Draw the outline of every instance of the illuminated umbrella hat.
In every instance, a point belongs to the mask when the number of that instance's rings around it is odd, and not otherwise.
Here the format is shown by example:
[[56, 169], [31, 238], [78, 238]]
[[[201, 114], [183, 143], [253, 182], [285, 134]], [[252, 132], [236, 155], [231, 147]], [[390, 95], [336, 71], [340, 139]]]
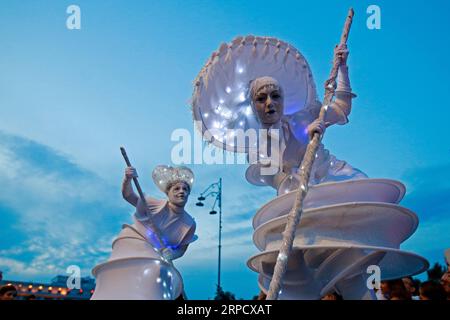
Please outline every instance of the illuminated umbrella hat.
[[249, 82], [259, 77], [268, 76], [276, 79], [284, 90], [284, 112], [287, 116], [303, 110], [312, 109], [320, 110], [321, 105], [317, 97], [316, 88], [309, 65], [301, 53], [291, 45], [278, 39], [270, 37], [249, 36], [243, 37], [237, 37], [228, 44], [223, 44], [211, 56], [201, 70], [194, 83], [194, 90], [192, 100], [193, 117], [205, 140], [222, 149], [234, 152], [245, 152], [256, 151], [256, 142], [243, 145], [236, 145], [234, 135], [236, 130], [259, 129], [259, 124], [252, 109], [248, 95]]

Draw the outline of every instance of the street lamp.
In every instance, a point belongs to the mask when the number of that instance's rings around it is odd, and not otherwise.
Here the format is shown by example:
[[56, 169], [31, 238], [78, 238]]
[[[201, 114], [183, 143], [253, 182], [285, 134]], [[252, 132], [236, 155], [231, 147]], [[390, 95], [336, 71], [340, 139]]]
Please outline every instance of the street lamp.
[[221, 237], [222, 223], [222, 178], [219, 178], [219, 181], [210, 185], [202, 192], [198, 198], [197, 206], [201, 207], [205, 206], [202, 201], [206, 200], [210, 196], [215, 198], [212, 208], [209, 214], [214, 215], [218, 213], [215, 209], [217, 203], [219, 210], [219, 236], [218, 243], [219, 241], [218, 248], [218, 273], [217, 292], [221, 289]]

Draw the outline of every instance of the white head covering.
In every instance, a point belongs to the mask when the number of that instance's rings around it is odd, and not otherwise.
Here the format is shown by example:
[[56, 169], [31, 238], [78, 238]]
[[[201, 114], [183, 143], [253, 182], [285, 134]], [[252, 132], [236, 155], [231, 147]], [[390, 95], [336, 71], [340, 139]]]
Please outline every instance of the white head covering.
[[192, 186], [194, 179], [194, 175], [192, 171], [188, 168], [184, 166], [174, 167], [169, 166], [165, 165], [159, 165], [153, 170], [152, 175], [153, 181], [162, 192], [166, 193], [167, 189], [167, 186], [173, 183], [181, 181], [187, 183], [192, 190]]
[[263, 77], [261, 77], [257, 78], [250, 82], [248, 98], [252, 100], [254, 100], [253, 99], [257, 92], [255, 91], [263, 87], [271, 85], [281, 88], [277, 80], [272, 77], [266, 76]]
[[223, 44], [212, 55], [200, 72], [195, 81], [192, 101], [193, 117], [206, 140], [223, 149], [236, 152], [247, 152], [252, 149], [256, 149], [257, 145], [243, 146], [234, 146], [234, 135], [227, 130], [243, 129], [244, 131], [250, 128], [256, 129], [260, 127], [251, 107], [248, 93], [253, 80], [263, 77], [270, 77], [277, 80], [284, 93], [284, 113], [288, 115], [296, 113], [301, 110], [313, 108], [321, 108], [317, 98], [316, 87], [308, 63], [298, 50], [289, 44], [275, 38], [251, 36], [238, 37], [228, 44]]

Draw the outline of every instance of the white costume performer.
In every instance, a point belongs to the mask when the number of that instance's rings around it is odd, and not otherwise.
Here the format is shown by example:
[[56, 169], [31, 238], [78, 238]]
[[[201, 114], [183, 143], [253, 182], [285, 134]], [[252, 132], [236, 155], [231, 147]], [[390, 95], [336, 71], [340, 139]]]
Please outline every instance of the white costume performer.
[[[274, 135], [270, 130], [277, 129], [280, 139], [279, 149], [280, 157], [278, 173], [272, 176], [258, 174], [262, 165], [258, 163], [250, 166], [247, 172], [247, 180], [256, 185], [270, 185], [283, 194], [298, 188], [298, 177], [296, 173], [300, 165], [312, 132], [317, 129], [322, 130], [320, 123], [314, 122], [318, 115], [318, 108], [312, 108], [299, 111], [293, 115], [284, 115], [272, 121], [278, 105], [283, 110], [282, 99], [282, 89], [275, 78], [267, 77], [261, 77], [251, 82], [249, 93], [252, 107], [256, 114], [262, 128], [269, 130], [269, 137]], [[346, 180], [350, 179], [367, 178], [365, 174], [332, 155], [320, 144], [314, 164], [310, 180], [311, 185], [325, 182]], [[343, 90], [349, 90], [347, 66], [341, 66], [339, 70], [339, 80], [338, 92], [341, 97], [340, 104], [334, 102], [328, 110], [325, 120], [328, 125], [336, 123], [342, 124], [347, 122], [347, 116], [350, 111], [352, 92]], [[267, 100], [266, 96], [273, 92], [280, 96], [279, 101], [262, 101], [262, 104], [257, 101], [261, 99]], [[342, 78], [347, 79], [342, 82]], [[257, 95], [262, 95], [262, 98]]]
[[[97, 280], [97, 286], [92, 299], [141, 299], [145, 300], [168, 299], [175, 299], [183, 293], [183, 285], [181, 275], [170, 262], [182, 256], [185, 252], [189, 244], [198, 239], [195, 234], [196, 224], [193, 218], [184, 210], [193, 182], [193, 174], [191, 170], [185, 167], [174, 168], [166, 166], [158, 166], [153, 172], [152, 176], [155, 183], [161, 191], [168, 195], [168, 200], [162, 200], [146, 197], [146, 206], [133, 191], [131, 184], [131, 179], [137, 176], [136, 169], [129, 167], [126, 171], [122, 187], [123, 198], [136, 207], [132, 225], [124, 224], [121, 232], [112, 244], [113, 250], [111, 256], [108, 261], [95, 267], [93, 273]], [[156, 240], [154, 230], [151, 225], [157, 226], [166, 248], [160, 251], [160, 243]]]
[[[246, 178], [251, 184], [274, 187], [279, 195], [257, 211], [253, 220], [254, 233], [253, 241], [260, 252], [249, 259], [247, 265], [258, 274], [258, 285], [263, 292], [267, 293], [282, 240], [288, 214], [293, 206], [298, 187], [298, 175], [309, 138], [315, 131], [322, 135], [327, 125], [348, 123], [353, 95], [350, 85], [346, 63], [348, 52], [345, 46], [335, 48], [335, 55], [341, 55], [343, 63], [339, 68], [335, 100], [328, 106], [324, 122], [316, 121], [321, 105], [308, 63], [296, 48], [275, 38], [249, 36], [235, 38], [230, 44], [223, 44], [212, 55], [196, 78], [192, 102], [194, 119], [205, 140], [226, 151], [247, 153], [250, 165], [246, 172]], [[387, 280], [420, 273], [427, 269], [429, 263], [420, 256], [400, 250], [400, 244], [413, 234], [418, 224], [417, 216], [409, 210], [398, 205], [405, 193], [405, 187], [399, 182], [386, 179], [368, 179], [365, 174], [333, 156], [321, 145], [317, 153], [309, 183], [311, 185], [304, 201], [302, 218], [295, 235], [292, 254], [289, 258], [279, 299], [319, 299], [330, 292], [337, 292], [345, 299], [374, 299], [374, 293], [367, 285], [368, 267], [378, 266], [381, 270], [381, 278]], [[250, 129], [263, 129], [256, 139], [238, 140], [239, 133]], [[277, 167], [270, 175], [262, 169]]]
[[[261, 154], [261, 146], [267, 143], [267, 137], [252, 144], [237, 145], [231, 132], [237, 129], [278, 129], [280, 145], [278, 149], [278, 163], [271, 163], [279, 168], [278, 173], [273, 175], [261, 174], [260, 166], [268, 166], [260, 158], [248, 168], [246, 177], [249, 182], [256, 185], [269, 185], [277, 189], [279, 194], [285, 193], [297, 187], [295, 174], [299, 166], [309, 140], [307, 133], [318, 128], [314, 121], [319, 113], [321, 104], [317, 97], [316, 89], [309, 66], [303, 56], [294, 48], [288, 44], [273, 38], [247, 36], [235, 38], [230, 45], [223, 45], [212, 56], [200, 73], [196, 81], [193, 97], [193, 110], [194, 118], [200, 125], [206, 139], [218, 147], [235, 152], [246, 152], [249, 156]], [[314, 165], [310, 183], [315, 184], [330, 181], [337, 181], [367, 177], [364, 173], [354, 168], [344, 161], [338, 160], [321, 145]], [[344, 63], [339, 69], [336, 100], [329, 108], [326, 118], [327, 126], [333, 124], [344, 124], [348, 122], [347, 117], [351, 110], [351, 99], [355, 95], [351, 92], [347, 67]], [[277, 87], [282, 94], [283, 109], [278, 119], [268, 124], [263, 119], [266, 115], [255, 110], [255, 98], [260, 89], [269, 86]], [[346, 56], [346, 48], [340, 48], [342, 54]]]

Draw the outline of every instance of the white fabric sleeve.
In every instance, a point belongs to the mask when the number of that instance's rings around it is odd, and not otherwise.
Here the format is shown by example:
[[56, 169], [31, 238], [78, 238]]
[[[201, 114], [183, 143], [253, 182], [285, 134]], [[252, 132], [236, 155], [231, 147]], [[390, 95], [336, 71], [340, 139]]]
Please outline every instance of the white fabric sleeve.
[[341, 65], [338, 70], [338, 82], [337, 87], [335, 93], [335, 98], [331, 104], [330, 104], [326, 114], [325, 121], [331, 124], [338, 124], [342, 125], [348, 123], [348, 117], [351, 111], [352, 103], [352, 98], [356, 97], [356, 95], [352, 93], [348, 72], [348, 67], [345, 65]]
[[195, 235], [196, 227], [196, 225], [195, 220], [193, 224], [190, 228], [186, 234], [181, 242], [180, 242], [179, 246], [183, 246], [191, 243], [197, 240], [199, 236]]
[[133, 181], [131, 179], [127, 179], [125, 176], [122, 183], [122, 195], [125, 200], [134, 206], [136, 206], [137, 205], [138, 197], [134, 192], [131, 181]]
[[136, 209], [135, 216], [137, 220], [142, 222], [143, 221], [147, 220], [149, 216], [147, 215], [151, 214], [155, 214], [158, 213], [163, 209], [167, 202], [166, 200], [156, 199], [146, 196], [148, 197], [145, 197], [147, 203], [145, 205], [143, 202], [139, 197], [136, 207]]
[[338, 81], [337, 85], [336, 92], [343, 92], [352, 94], [352, 89], [350, 83], [349, 75], [348, 70], [348, 66], [346, 65], [340, 65], [338, 71], [338, 75], [337, 79]]

